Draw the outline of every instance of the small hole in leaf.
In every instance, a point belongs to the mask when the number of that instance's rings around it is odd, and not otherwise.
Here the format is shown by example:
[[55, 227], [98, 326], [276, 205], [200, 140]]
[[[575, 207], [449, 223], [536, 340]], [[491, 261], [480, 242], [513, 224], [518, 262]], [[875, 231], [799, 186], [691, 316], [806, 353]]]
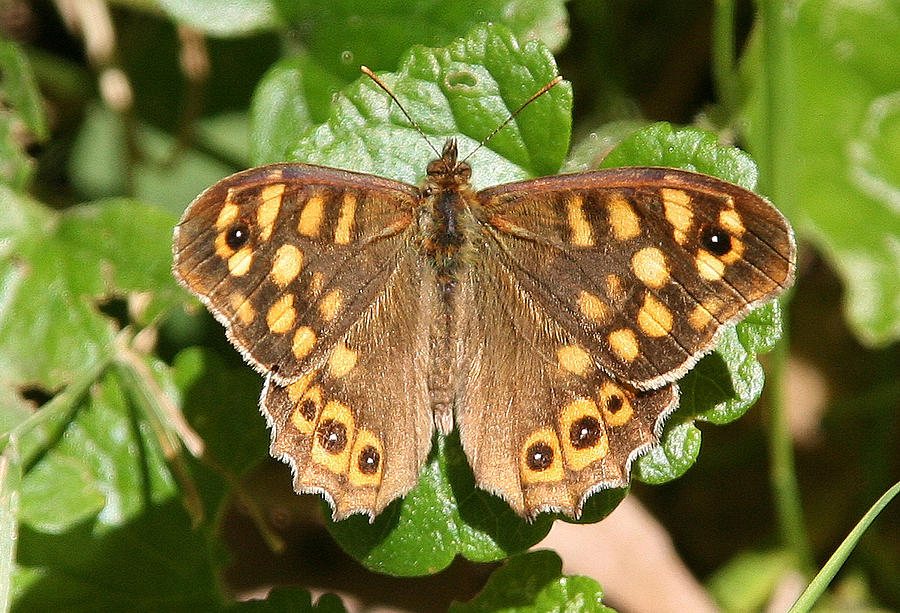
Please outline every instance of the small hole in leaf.
[[476, 87], [478, 83], [476, 76], [472, 73], [467, 71], [448, 73], [445, 77], [445, 83], [448, 88], [453, 89], [466, 89]]
[[96, 302], [97, 308], [103, 315], [115, 320], [117, 329], [122, 329], [130, 323], [127, 301], [125, 299], [116, 297], [103, 299]]
[[54, 396], [55, 393], [41, 386], [35, 385], [23, 386], [19, 391], [19, 395], [27, 402], [31, 403], [37, 407], [42, 406], [51, 400]]

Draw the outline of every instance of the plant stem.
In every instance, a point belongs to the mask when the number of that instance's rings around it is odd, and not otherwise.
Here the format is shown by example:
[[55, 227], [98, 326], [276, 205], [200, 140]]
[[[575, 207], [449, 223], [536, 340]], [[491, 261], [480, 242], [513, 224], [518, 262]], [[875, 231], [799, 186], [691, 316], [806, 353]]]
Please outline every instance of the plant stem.
[[[796, 82], [795, 65], [790, 37], [792, 21], [797, 10], [792, 0], [758, 0], [759, 25], [762, 29], [762, 51], [761, 58], [763, 97], [762, 129], [765, 136], [760, 141], [761, 151], [757, 152], [763, 189], [775, 202], [788, 201], [792, 191], [792, 135], [796, 134], [796, 118], [791, 97]], [[786, 417], [786, 397], [784, 380], [790, 339], [786, 334], [773, 353], [770, 387], [772, 402], [772, 423], [770, 432], [771, 480], [781, 536], [785, 547], [794, 555], [800, 569], [810, 573], [814, 567], [805, 525], [796, 476], [792, 439]], [[788, 315], [785, 309], [785, 321], [787, 325]]]
[[825, 591], [828, 586], [849, 556], [862, 536], [878, 515], [900, 491], [900, 481], [885, 492], [867, 512], [839, 546], [791, 608], [789, 613], [805, 613], [810, 610], [818, 599]]
[[712, 56], [712, 65], [713, 77], [718, 97], [727, 117], [731, 117], [737, 110], [738, 81], [736, 77], [735, 42], [735, 34], [734, 23], [735, 11], [734, 0], [715, 0], [713, 17]]

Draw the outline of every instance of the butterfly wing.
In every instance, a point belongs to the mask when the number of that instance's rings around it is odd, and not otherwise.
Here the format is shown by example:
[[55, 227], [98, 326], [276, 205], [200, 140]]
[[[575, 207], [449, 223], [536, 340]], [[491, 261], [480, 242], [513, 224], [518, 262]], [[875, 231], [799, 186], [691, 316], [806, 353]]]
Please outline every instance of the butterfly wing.
[[191, 203], [175, 230], [173, 271], [181, 283], [200, 298], [226, 328], [230, 338], [248, 362], [263, 374], [273, 373], [278, 384], [293, 381], [311, 367], [322, 363], [337, 341], [379, 295], [395, 267], [398, 253], [409, 241], [407, 230], [412, 222], [417, 193], [414, 187], [372, 176], [302, 164], [275, 164], [237, 173], [213, 185]]
[[568, 333], [549, 311], [523, 288], [517, 263], [511, 261], [499, 243], [488, 238], [481, 243], [485, 253], [470, 265], [459, 285], [459, 312], [470, 314], [460, 318], [460, 376], [465, 382], [457, 397], [456, 416], [462, 444], [479, 486], [505, 499], [518, 514], [529, 517], [550, 509], [577, 518], [588, 495], [600, 489], [627, 486], [632, 459], [656, 441], [663, 419], [677, 406], [677, 386], [671, 383], [656, 390], [642, 391], [614, 379], [595, 366], [575, 335]]
[[403, 250], [403, 254], [382, 293], [341, 338], [323, 368], [310, 370], [295, 382], [281, 387], [269, 376], [260, 402], [272, 428], [271, 454], [291, 464], [296, 492], [323, 492], [332, 506], [335, 521], [355, 513], [365, 513], [374, 518], [394, 499], [405, 494], [415, 485], [431, 445], [433, 422], [426, 376], [429, 366], [429, 320], [425, 316], [436, 300], [434, 279], [429, 277], [430, 268], [421, 266], [415, 249]]
[[336, 518], [353, 513], [377, 514], [388, 502], [412, 488], [431, 445], [432, 420], [426, 382], [421, 376], [429, 354], [428, 333], [435, 283], [417, 260], [413, 219], [419, 193], [414, 187], [381, 178], [302, 164], [283, 164], [260, 167], [228, 177], [201, 194], [186, 211], [175, 232], [175, 276], [199, 297], [226, 328], [229, 337], [248, 362], [267, 376], [260, 408], [272, 427], [272, 454], [292, 464], [297, 492], [323, 492], [332, 503]]
[[480, 192], [473, 207], [479, 251], [460, 286], [461, 373], [467, 382], [458, 399], [457, 416], [462, 441], [480, 487], [501, 495], [521, 514], [529, 516], [550, 508], [577, 517], [585, 498], [600, 488], [626, 486], [631, 461], [657, 439], [664, 418], [677, 406], [677, 380], [712, 347], [723, 326], [736, 321], [752, 307], [774, 297], [792, 281], [795, 249], [789, 225], [769, 203], [748, 191], [710, 177], [672, 169], [634, 168], [552, 177], [501, 186]]
[[557, 323], [574, 336], [603, 370], [644, 390], [678, 379], [714, 346], [722, 327], [740, 319], [752, 308], [774, 297], [793, 281], [795, 245], [789, 224], [770, 203], [749, 191], [713, 177], [668, 168], [622, 168], [543, 178], [495, 187], [478, 193], [483, 207], [475, 210], [527, 295], [543, 308], [553, 310]]

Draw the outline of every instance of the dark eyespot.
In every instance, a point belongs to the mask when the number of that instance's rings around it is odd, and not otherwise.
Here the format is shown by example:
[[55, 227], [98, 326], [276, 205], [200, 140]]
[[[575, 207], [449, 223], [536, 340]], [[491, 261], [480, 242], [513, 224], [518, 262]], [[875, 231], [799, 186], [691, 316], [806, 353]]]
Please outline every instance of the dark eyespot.
[[570, 427], [570, 442], [575, 449], [583, 449], [595, 446], [601, 438], [602, 432], [600, 423], [594, 416], [586, 415], [573, 422]]
[[722, 256], [730, 252], [732, 248], [731, 240], [731, 236], [722, 229], [716, 226], [708, 226], [703, 229], [701, 235], [701, 243], [704, 249], [716, 256]]
[[343, 423], [330, 419], [328, 419], [321, 422], [317, 429], [316, 434], [323, 449], [329, 453], [334, 454], [338, 454], [343, 451], [347, 444], [347, 432], [346, 427]]
[[370, 445], [366, 445], [360, 452], [358, 456], [358, 465], [360, 472], [366, 475], [372, 475], [377, 472], [380, 464], [380, 455], [376, 448]]
[[623, 404], [623, 399], [618, 395], [611, 395], [608, 399], [606, 404], [606, 408], [610, 413], [614, 414], [622, 408]]
[[249, 241], [250, 235], [250, 230], [247, 224], [243, 222], [235, 222], [226, 232], [225, 241], [229, 248], [235, 251], [239, 250], [243, 246]]
[[299, 410], [301, 414], [306, 421], [311, 422], [315, 419], [316, 413], [316, 407], [315, 403], [311, 400], [307, 398], [302, 401], [299, 406]]
[[542, 471], [550, 467], [553, 461], [554, 451], [546, 442], [538, 442], [531, 445], [527, 451], [526, 461], [529, 468], [534, 471]]

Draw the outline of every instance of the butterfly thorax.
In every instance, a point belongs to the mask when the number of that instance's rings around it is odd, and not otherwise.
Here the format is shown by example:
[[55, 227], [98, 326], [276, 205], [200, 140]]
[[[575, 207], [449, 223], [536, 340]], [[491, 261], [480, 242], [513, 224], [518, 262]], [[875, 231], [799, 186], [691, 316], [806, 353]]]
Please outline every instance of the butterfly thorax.
[[421, 211], [420, 224], [423, 234], [423, 245], [425, 252], [436, 266], [439, 280], [446, 284], [451, 283], [463, 258], [467, 240], [467, 230], [471, 225], [470, 203], [474, 201], [474, 193], [470, 185], [471, 169], [467, 163], [458, 160], [456, 140], [451, 139], [445, 144], [441, 158], [432, 161], [427, 167], [427, 178], [422, 188], [423, 204]]

